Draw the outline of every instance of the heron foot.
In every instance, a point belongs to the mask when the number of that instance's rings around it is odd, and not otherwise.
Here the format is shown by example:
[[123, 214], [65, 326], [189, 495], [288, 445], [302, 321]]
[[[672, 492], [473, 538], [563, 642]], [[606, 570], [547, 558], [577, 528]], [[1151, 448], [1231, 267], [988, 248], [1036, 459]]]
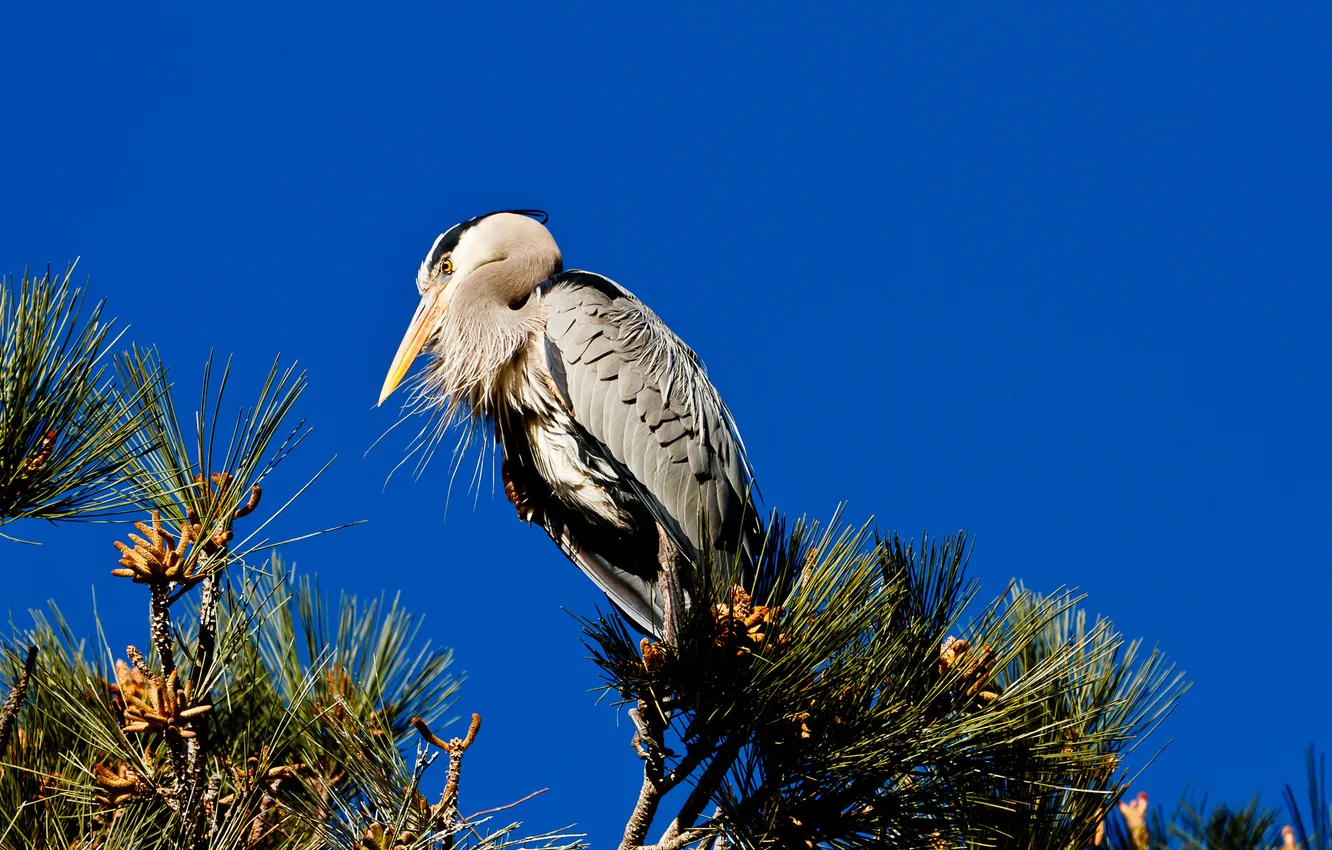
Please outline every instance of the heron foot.
[[645, 706], [641, 701], [639, 707], [629, 709], [628, 714], [636, 729], [631, 739], [631, 746], [638, 757], [642, 760], [647, 761], [657, 757], [673, 757], [677, 754], [660, 741], [661, 730], [652, 728], [642, 714], [642, 710]]

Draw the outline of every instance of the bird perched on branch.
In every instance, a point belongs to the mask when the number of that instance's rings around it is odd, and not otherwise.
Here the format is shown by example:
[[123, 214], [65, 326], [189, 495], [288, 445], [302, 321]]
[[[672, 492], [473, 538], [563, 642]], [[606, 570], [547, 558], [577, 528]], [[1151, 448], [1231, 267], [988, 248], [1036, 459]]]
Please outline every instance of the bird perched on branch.
[[735, 424], [695, 353], [627, 289], [598, 274], [564, 269], [561, 253], [540, 211], [518, 210], [485, 214], [453, 226], [435, 240], [416, 276], [420, 302], [384, 381], [380, 404], [395, 390], [419, 352], [430, 356], [412, 397], [420, 403], [444, 408], [443, 424], [457, 416], [491, 425], [502, 454], [505, 491], [523, 520], [538, 524], [640, 630], [673, 640], [674, 624], [684, 607], [690, 569], [707, 553], [715, 568], [739, 571], [719, 579], [730, 583], [747, 576], [761, 542], [762, 524], [754, 508], [752, 474]]

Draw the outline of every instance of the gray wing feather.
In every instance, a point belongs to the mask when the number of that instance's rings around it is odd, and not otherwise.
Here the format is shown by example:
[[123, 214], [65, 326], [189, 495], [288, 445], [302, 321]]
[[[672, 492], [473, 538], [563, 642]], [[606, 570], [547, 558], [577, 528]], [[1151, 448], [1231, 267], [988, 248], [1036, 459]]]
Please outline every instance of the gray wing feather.
[[[618, 459], [625, 457], [624, 444], [624, 429], [622, 425], [624, 417], [623, 403], [618, 400], [618, 396], [608, 382], [598, 379], [596, 383], [592, 399], [594, 417], [599, 409], [600, 419], [599, 439], [611, 448], [612, 454]], [[622, 426], [617, 428], [617, 422]]]
[[642, 471], [645, 479], [649, 458], [653, 456], [652, 449], [655, 443], [650, 431], [646, 428], [636, 427], [634, 423], [639, 421], [636, 411], [631, 409], [631, 416], [626, 418], [626, 428], [630, 435], [630, 443], [627, 463], [630, 469]]
[[[692, 437], [695, 433], [687, 429], [685, 423], [677, 418], [662, 422], [655, 432], [658, 442], [663, 447], [670, 447], [688, 434]], [[672, 451], [671, 456], [675, 460], [676, 453]]]
[[694, 550], [726, 542], [702, 539], [701, 519], [716, 537], [724, 529], [741, 527], [743, 511], [752, 512], [752, 480], [734, 424], [695, 354], [644, 305], [625, 290], [599, 278], [591, 285], [556, 282], [541, 295], [547, 318], [547, 357], [560, 356], [574, 418], [627, 470], [667, 515], [664, 527], [681, 534]]
[[639, 394], [643, 392], [645, 386], [643, 376], [639, 370], [630, 370], [620, 376], [619, 387], [619, 392], [621, 400], [631, 404], [637, 404]]
[[[685, 447], [690, 470], [700, 482], [712, 482], [715, 467], [714, 462], [720, 460], [719, 454], [708, 451], [704, 441], [692, 442]], [[706, 434], [714, 441], [717, 437], [716, 433], [710, 433], [705, 429], [701, 429], [702, 433]]]
[[659, 392], [654, 388], [646, 388], [642, 396], [644, 402], [641, 413], [641, 418], [650, 429], [654, 429], [659, 426], [665, 413], [663, 401]]
[[596, 361], [598, 379], [604, 382], [617, 379], [620, 368], [623, 362], [620, 357], [605, 356]]
[[619, 352], [619, 341], [602, 334], [600, 334], [593, 338], [581, 355], [581, 363], [592, 364], [613, 353]]
[[[570, 384], [573, 395], [573, 405], [575, 410], [590, 411], [594, 409], [593, 405], [592, 394], [596, 382], [594, 373], [584, 368], [577, 368], [582, 364], [569, 364], [574, 366], [573, 371], [574, 375], [570, 377]], [[569, 369], [566, 365], [566, 374]]]
[[575, 313], [569, 310], [559, 313], [549, 313], [547, 319], [548, 329], [556, 335], [562, 337], [567, 334], [577, 317]]

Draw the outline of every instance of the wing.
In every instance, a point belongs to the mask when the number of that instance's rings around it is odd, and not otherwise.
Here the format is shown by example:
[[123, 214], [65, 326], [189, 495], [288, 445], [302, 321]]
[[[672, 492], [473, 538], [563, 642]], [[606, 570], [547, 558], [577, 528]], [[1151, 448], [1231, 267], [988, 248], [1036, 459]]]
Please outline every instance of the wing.
[[[538, 524], [564, 552], [607, 596], [635, 627], [646, 634], [659, 635], [664, 618], [664, 605], [658, 588], [656, 559], [657, 541], [654, 537], [645, 540], [629, 531], [618, 529], [585, 514], [571, 510], [556, 498], [538, 471], [525, 430], [504, 416], [495, 420], [497, 441], [503, 452], [502, 472], [506, 495], [517, 509], [520, 519]], [[589, 435], [582, 434], [582, 439], [593, 441]]]
[[537, 288], [546, 314], [545, 360], [552, 379], [574, 419], [630, 477], [644, 503], [683, 551], [692, 556], [705, 548], [756, 556], [763, 528], [755, 510], [752, 475], [732, 417], [709, 380], [700, 359], [654, 313], [628, 291], [599, 275], [573, 271], [559, 274]]

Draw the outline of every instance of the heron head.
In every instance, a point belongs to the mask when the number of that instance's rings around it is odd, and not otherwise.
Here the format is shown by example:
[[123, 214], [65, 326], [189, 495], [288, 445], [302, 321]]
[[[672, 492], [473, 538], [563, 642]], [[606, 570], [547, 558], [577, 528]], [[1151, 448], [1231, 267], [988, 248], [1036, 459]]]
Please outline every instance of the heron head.
[[392, 362], [379, 396], [379, 405], [394, 391], [419, 353], [441, 329], [452, 302], [464, 301], [477, 321], [499, 324], [505, 319], [505, 311], [484, 309], [489, 307], [513, 309], [521, 308], [536, 285], [562, 269], [561, 253], [545, 225], [546, 213], [535, 210], [516, 210], [491, 213], [456, 224], [438, 236], [418, 269], [416, 283], [421, 299]]

